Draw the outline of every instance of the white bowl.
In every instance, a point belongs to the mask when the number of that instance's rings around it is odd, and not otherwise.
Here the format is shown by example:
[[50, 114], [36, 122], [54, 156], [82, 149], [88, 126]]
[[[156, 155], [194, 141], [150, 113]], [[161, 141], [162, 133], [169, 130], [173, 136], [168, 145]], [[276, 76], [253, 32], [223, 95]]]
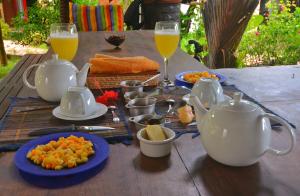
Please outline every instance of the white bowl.
[[145, 155], [149, 157], [162, 157], [167, 155], [170, 154], [172, 145], [172, 143], [174, 140], [176, 135], [174, 131], [168, 128], [164, 127], [162, 127], [167, 137], [167, 139], [162, 141], [153, 141], [146, 139], [145, 138], [145, 134], [146, 130], [145, 128], [138, 131], [137, 136], [137, 137], [140, 141], [140, 146], [141, 152]]

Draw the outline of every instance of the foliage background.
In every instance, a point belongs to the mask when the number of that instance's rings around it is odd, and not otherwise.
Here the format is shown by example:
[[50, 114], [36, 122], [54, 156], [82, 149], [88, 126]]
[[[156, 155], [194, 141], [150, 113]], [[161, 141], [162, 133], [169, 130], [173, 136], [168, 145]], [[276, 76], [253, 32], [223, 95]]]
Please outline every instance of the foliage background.
[[21, 14], [15, 17], [13, 21], [14, 31], [12, 31], [11, 36], [12, 39], [22, 44], [27, 45], [39, 45], [45, 42], [49, 36], [50, 30], [50, 24], [59, 22], [59, 0], [51, 0], [53, 1], [45, 0], [41, 0], [36, 2], [33, 6], [28, 8], [28, 21], [24, 21]]
[[[237, 59], [236, 67], [256, 66], [265, 65], [281, 65], [296, 64], [300, 59], [300, 8], [296, 8], [294, 12], [291, 12], [290, 7], [294, 5], [287, 3], [283, 3], [279, 4], [275, 1], [270, 1], [267, 5], [270, 11], [265, 17], [258, 15], [253, 15], [250, 21], [236, 53]], [[181, 48], [189, 54], [194, 55], [195, 49], [193, 45], [189, 44], [189, 40], [195, 40], [199, 42], [203, 50], [198, 55], [201, 61], [205, 64], [205, 57], [207, 54], [207, 45], [201, 11], [200, 7], [194, 9], [190, 9], [186, 14], [181, 13]], [[191, 20], [192, 25], [185, 22], [187, 20]]]
[[[244, 35], [240, 45], [237, 52], [238, 57], [240, 60], [239, 66], [243, 67], [244, 66], [271, 65], [279, 65], [296, 64], [300, 59], [300, 8], [296, 8], [296, 9], [292, 14], [289, 8], [285, 7], [279, 14], [277, 10], [273, 10], [273, 13], [270, 13], [265, 22], [261, 23], [257, 28], [252, 29], [248, 29]], [[255, 15], [251, 20], [253, 21], [256, 20]]]

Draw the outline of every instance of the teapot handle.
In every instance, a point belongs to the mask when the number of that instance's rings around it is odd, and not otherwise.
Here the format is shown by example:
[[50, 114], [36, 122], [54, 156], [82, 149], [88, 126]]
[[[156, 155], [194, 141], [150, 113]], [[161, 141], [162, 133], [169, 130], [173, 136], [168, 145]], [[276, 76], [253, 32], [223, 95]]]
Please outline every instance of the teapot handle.
[[27, 79], [29, 70], [30, 70], [35, 67], [40, 65], [38, 64], [34, 64], [30, 66], [25, 70], [25, 72], [23, 74], [23, 81], [26, 86], [32, 89], [36, 89], [36, 86], [31, 85], [28, 81]]
[[262, 117], [266, 117], [281, 124], [282, 125], [288, 130], [291, 140], [291, 144], [289, 148], [284, 150], [279, 150], [271, 148], [270, 148], [266, 151], [276, 155], [285, 155], [291, 152], [295, 145], [296, 141], [296, 137], [294, 131], [294, 130], [286, 121], [279, 117], [275, 115], [268, 113], [267, 113], [262, 116]]

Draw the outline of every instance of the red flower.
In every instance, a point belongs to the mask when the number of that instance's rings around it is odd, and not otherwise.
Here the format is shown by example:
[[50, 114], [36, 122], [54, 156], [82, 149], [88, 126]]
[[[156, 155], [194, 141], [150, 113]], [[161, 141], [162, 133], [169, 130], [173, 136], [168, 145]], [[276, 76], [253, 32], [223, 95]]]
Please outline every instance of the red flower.
[[256, 36], [259, 36], [260, 34], [259, 30], [258, 32], [257, 30], [255, 33]]
[[112, 102], [113, 102], [117, 101], [118, 97], [118, 92], [114, 91], [104, 91], [104, 94], [100, 96], [99, 96], [96, 98], [96, 102], [101, 103], [107, 105], [108, 105]]

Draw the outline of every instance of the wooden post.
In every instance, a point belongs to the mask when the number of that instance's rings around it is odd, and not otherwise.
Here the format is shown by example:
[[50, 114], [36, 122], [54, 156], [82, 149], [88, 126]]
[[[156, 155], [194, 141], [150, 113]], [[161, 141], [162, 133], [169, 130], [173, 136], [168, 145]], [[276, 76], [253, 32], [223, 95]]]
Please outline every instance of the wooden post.
[[7, 56], [5, 50], [3, 39], [2, 35], [2, 31], [1, 22], [0, 24], [0, 57], [1, 65], [5, 65], [3, 66], [7, 65]]
[[60, 0], [60, 18], [62, 23], [69, 23], [69, 0]]
[[258, 0], [208, 0], [205, 4], [203, 13], [205, 29], [208, 42], [209, 53], [208, 64], [209, 68], [219, 68], [236, 67], [236, 58], [234, 54], [241, 40], [242, 36], [251, 17], [254, 11], [258, 4]]

